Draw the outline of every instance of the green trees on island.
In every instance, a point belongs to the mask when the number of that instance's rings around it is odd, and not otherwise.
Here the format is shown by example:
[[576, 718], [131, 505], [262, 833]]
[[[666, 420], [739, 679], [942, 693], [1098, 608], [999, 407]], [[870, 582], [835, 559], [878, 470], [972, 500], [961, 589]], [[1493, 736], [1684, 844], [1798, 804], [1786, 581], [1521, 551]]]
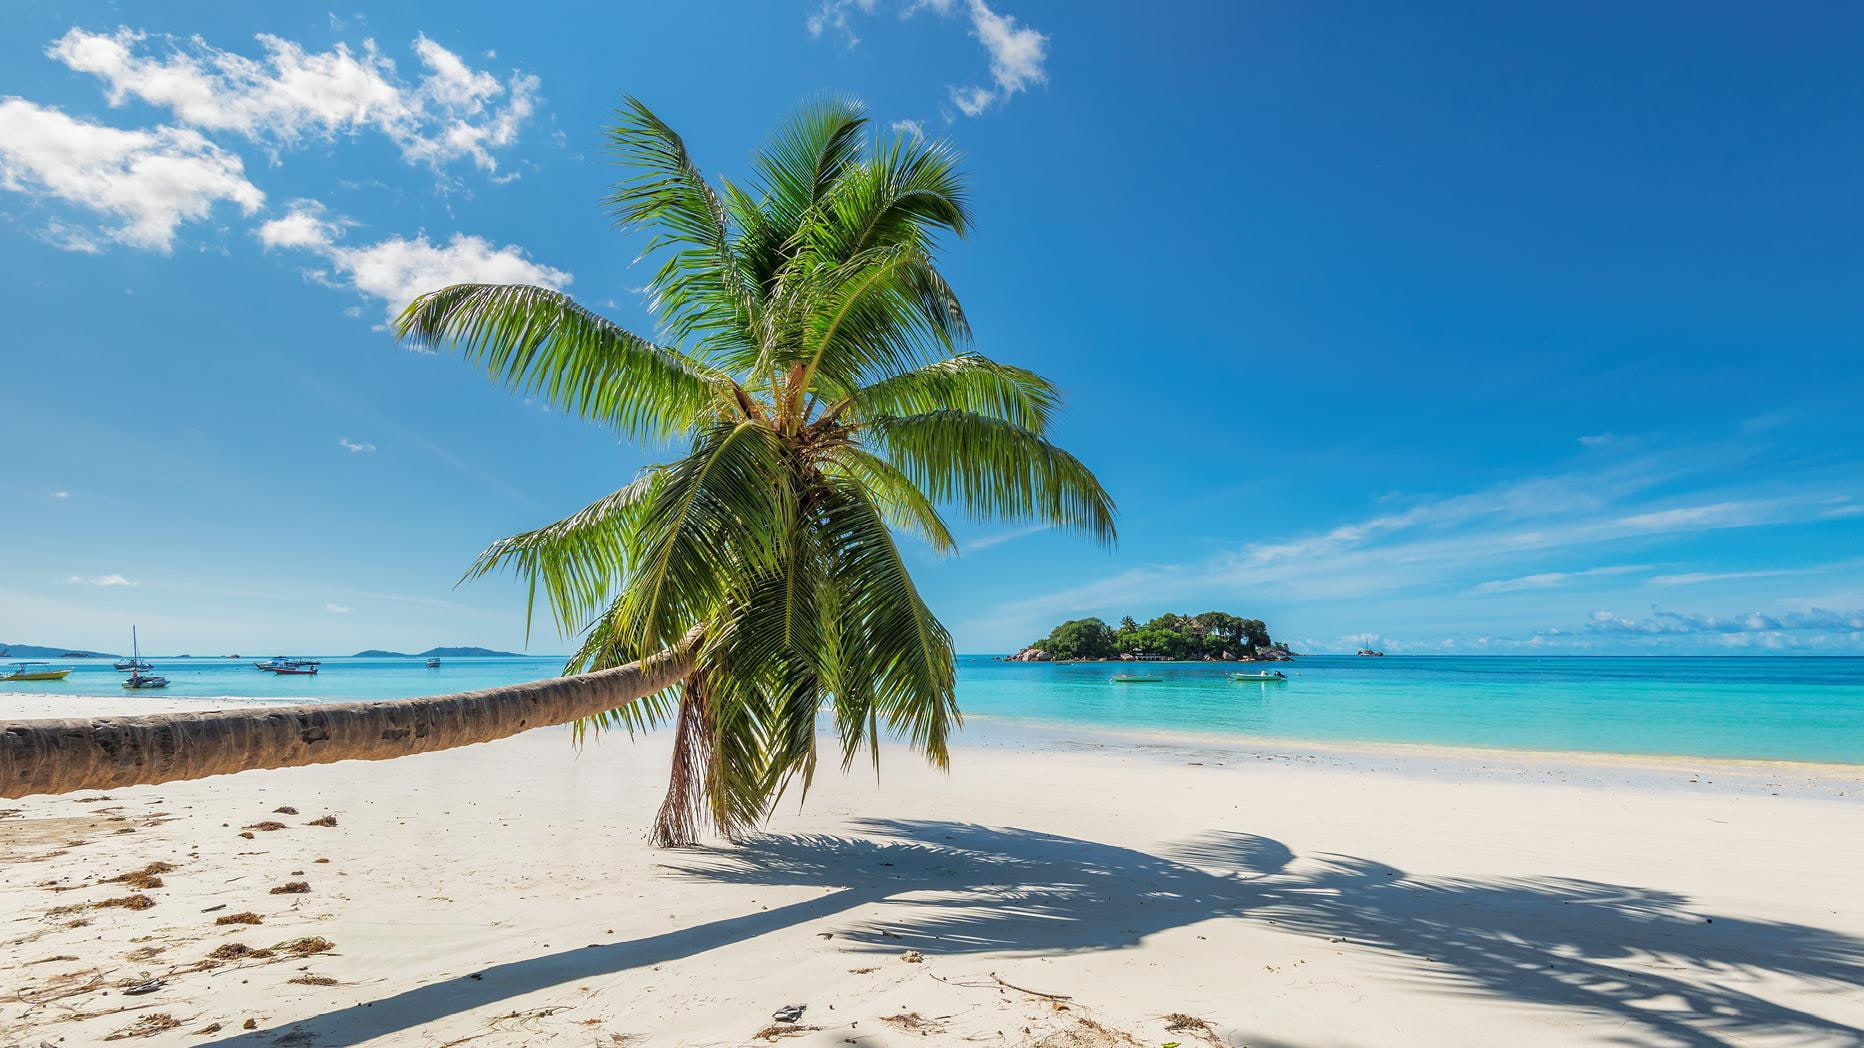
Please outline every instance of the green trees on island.
[[1095, 616], [1067, 621], [1030, 646], [1057, 660], [1115, 659], [1128, 654], [1172, 659], [1239, 659], [1257, 657], [1272, 651], [1286, 651], [1285, 646], [1274, 643], [1263, 620], [1244, 618], [1219, 611], [1209, 611], [1194, 616], [1166, 613], [1141, 625], [1129, 616], [1123, 617], [1117, 630]]

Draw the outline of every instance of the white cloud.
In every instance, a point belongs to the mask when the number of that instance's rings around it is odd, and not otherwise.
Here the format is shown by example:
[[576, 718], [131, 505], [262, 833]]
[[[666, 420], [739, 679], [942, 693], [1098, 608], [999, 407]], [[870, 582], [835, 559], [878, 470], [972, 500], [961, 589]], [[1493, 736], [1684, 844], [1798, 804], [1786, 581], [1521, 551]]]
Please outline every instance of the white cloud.
[[916, 120], [903, 119], [894, 121], [890, 125], [890, 129], [897, 133], [908, 135], [914, 138], [923, 138], [925, 134], [923, 123]]
[[1578, 440], [1581, 445], [1590, 448], [1595, 448], [1609, 445], [1620, 439], [1610, 431], [1597, 434], [1580, 436]]
[[349, 246], [339, 241], [348, 223], [329, 217], [316, 202], [299, 201], [287, 215], [263, 224], [256, 235], [267, 248], [293, 248], [311, 251], [329, 262], [332, 271], [314, 274], [325, 281], [344, 285], [385, 304], [385, 316], [390, 321], [415, 297], [456, 283], [473, 282], [530, 284], [557, 289], [565, 288], [574, 278], [568, 273], [533, 261], [516, 245], [495, 246], [480, 237], [457, 234], [440, 246], [429, 241], [424, 234], [413, 238], [393, 237], [363, 246]]
[[59, 490], [52, 493], [52, 498], [62, 500], [70, 498], [71, 492], [64, 490]]
[[72, 575], [66, 578], [65, 583], [73, 585], [85, 585], [101, 587], [128, 587], [138, 585], [121, 574], [112, 574], [85, 576]]
[[[962, 9], [973, 37], [984, 47], [988, 62], [989, 84], [952, 85], [948, 89], [949, 101], [967, 116], [977, 116], [1031, 86], [1046, 81], [1046, 62], [1049, 38], [1041, 32], [991, 8], [984, 0], [964, 0]], [[861, 41], [852, 24], [856, 15], [873, 15], [878, 7], [878, 0], [823, 0], [805, 22], [812, 38], [832, 32], [852, 48]], [[959, 0], [910, 0], [899, 7], [900, 18], [909, 18], [924, 10], [945, 18], [959, 12]], [[894, 130], [904, 130], [899, 123]]]
[[1590, 578], [1615, 576], [1648, 570], [1650, 565], [1633, 564], [1609, 566], [1569, 572], [1547, 572], [1483, 582], [1473, 588], [1472, 593], [1482, 594], [1553, 588], [1563, 586], [1575, 581]]
[[949, 89], [949, 95], [952, 102], [967, 116], [976, 116], [985, 112], [996, 98], [995, 93], [989, 89], [981, 86], [960, 87], [954, 86]]
[[371, 443], [353, 441], [346, 437], [340, 437], [339, 442], [340, 446], [352, 453], [371, 453], [377, 450], [376, 446]]
[[488, 172], [498, 167], [494, 151], [513, 145], [522, 126], [535, 112], [539, 80], [517, 72], [505, 81], [466, 65], [456, 54], [422, 34], [411, 45], [426, 74], [409, 83], [371, 39], [357, 52], [341, 42], [329, 51], [309, 52], [293, 41], [264, 33], [256, 36], [263, 56], [254, 58], [213, 47], [197, 36], [185, 43], [161, 36], [158, 55], [148, 34], [122, 26], [109, 35], [74, 28], [46, 48], [47, 55], [72, 69], [104, 80], [112, 106], [133, 98], [170, 110], [179, 122], [203, 130], [228, 132], [280, 148], [374, 129], [401, 148], [405, 160], [439, 166], [465, 157]]
[[1029, 84], [1045, 82], [1045, 63], [1048, 38], [1029, 26], [1018, 27], [1015, 19], [993, 11], [981, 0], [969, 0], [968, 11], [974, 36], [982, 42], [989, 56], [990, 75], [996, 86], [995, 98], [1001, 100], [1026, 89]]
[[347, 615], [354, 609], [350, 606], [342, 605], [334, 603], [328, 603], [324, 606], [326, 611], [335, 614]]
[[[218, 203], [229, 202], [251, 215], [263, 204], [264, 194], [245, 178], [242, 161], [191, 130], [163, 126], [145, 130], [122, 130], [75, 119], [60, 111], [15, 97], [0, 99], [0, 188], [63, 201], [117, 219], [117, 224], [102, 235], [127, 245], [166, 253], [172, 250], [178, 225], [207, 218]], [[65, 249], [91, 252], [102, 245], [95, 237], [54, 220], [44, 235]]]

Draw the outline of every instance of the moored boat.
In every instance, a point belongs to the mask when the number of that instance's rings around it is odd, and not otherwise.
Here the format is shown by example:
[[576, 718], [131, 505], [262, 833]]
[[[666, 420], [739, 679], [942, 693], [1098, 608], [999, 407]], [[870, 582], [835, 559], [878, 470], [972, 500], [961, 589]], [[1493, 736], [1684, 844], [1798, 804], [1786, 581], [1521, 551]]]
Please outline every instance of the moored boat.
[[441, 665], [441, 660], [437, 657], [431, 657], [427, 659], [425, 664], [427, 668], [439, 668]]
[[150, 664], [140, 659], [139, 644], [136, 627], [132, 625], [132, 657], [129, 661], [131, 668], [130, 675], [123, 681], [122, 686], [127, 689], [138, 690], [147, 690], [165, 688], [170, 684], [166, 677], [147, 672], [152, 668]]
[[271, 671], [278, 675], [314, 675], [318, 673], [319, 663], [307, 661], [275, 666]]
[[64, 680], [73, 670], [68, 667], [55, 667], [45, 662], [18, 662], [5, 667], [4, 674], [0, 676], [0, 681], [15, 682], [48, 681]]
[[1109, 678], [1110, 682], [1119, 683], [1150, 683], [1163, 681], [1163, 677], [1120, 674]]
[[1278, 671], [1268, 672], [1234, 672], [1230, 676], [1233, 681], [1246, 682], [1284, 682], [1288, 679], [1285, 674]]
[[113, 663], [113, 670], [120, 671], [140, 672], [153, 668], [148, 662], [132, 657], [133, 658], [118, 660]]

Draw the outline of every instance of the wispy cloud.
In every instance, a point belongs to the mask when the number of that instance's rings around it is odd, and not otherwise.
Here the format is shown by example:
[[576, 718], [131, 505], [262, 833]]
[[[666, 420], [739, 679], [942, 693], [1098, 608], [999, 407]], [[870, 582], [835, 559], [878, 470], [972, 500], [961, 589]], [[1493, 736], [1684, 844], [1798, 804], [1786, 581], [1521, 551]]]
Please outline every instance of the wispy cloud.
[[65, 500], [71, 498], [71, 492], [67, 490], [59, 490], [51, 493], [52, 498], [60, 500]]
[[335, 603], [326, 603], [325, 610], [333, 614], [346, 615], [351, 613], [352, 607]]
[[965, 542], [960, 548], [963, 553], [973, 553], [1051, 530], [1053, 525], [1042, 524], [980, 537]]
[[353, 441], [347, 437], [339, 437], [339, 445], [352, 453], [371, 453], [377, 450], [376, 446], [371, 443]]
[[86, 576], [74, 575], [67, 577], [64, 581], [68, 584], [101, 587], [130, 587], [138, 584], [120, 574], [113, 573], [107, 574]]
[[1565, 586], [1577, 581], [1593, 578], [1617, 576], [1650, 570], [1651, 565], [1637, 564], [1628, 564], [1600, 567], [1574, 571], [1537, 573], [1513, 578], [1485, 581], [1472, 588], [1471, 593], [1482, 594], [1501, 593], [1552, 588]]
[[1311, 532], [1246, 542], [1195, 560], [1142, 565], [1056, 591], [1005, 601], [987, 618], [961, 624], [965, 635], [1022, 636], [1067, 616], [1165, 608], [1243, 593], [1269, 594], [1283, 608], [1328, 607], [1357, 620], [1389, 615], [1398, 601], [1414, 619], [1420, 610], [1445, 621], [1467, 621], [1472, 613], [1455, 601], [1511, 591], [1572, 589], [1618, 576], [1632, 589], [1645, 583], [1636, 574], [1652, 567], [1643, 560], [1599, 566], [1617, 547], [1643, 555], [1684, 538], [1720, 530], [1817, 524], [1851, 483], [1849, 471], [1814, 465], [1788, 472], [1771, 460], [1765, 479], [1736, 488], [1726, 479], [1743, 471], [1759, 453], [1748, 440], [1731, 440], [1607, 455], [1584, 453], [1566, 468], [1459, 495], [1387, 499], [1397, 507]]

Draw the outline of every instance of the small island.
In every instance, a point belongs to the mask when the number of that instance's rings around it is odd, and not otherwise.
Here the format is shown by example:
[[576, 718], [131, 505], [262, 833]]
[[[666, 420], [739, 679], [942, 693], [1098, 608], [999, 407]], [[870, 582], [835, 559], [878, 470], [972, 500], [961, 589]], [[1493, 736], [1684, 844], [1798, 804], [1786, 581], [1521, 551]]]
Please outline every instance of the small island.
[[1057, 626], [1048, 635], [1010, 657], [1009, 661], [1036, 662], [1079, 661], [1291, 661], [1294, 655], [1285, 643], [1273, 641], [1263, 620], [1244, 618], [1216, 610], [1194, 615], [1164, 614], [1141, 625], [1127, 615], [1116, 629], [1097, 617], [1070, 620]]

